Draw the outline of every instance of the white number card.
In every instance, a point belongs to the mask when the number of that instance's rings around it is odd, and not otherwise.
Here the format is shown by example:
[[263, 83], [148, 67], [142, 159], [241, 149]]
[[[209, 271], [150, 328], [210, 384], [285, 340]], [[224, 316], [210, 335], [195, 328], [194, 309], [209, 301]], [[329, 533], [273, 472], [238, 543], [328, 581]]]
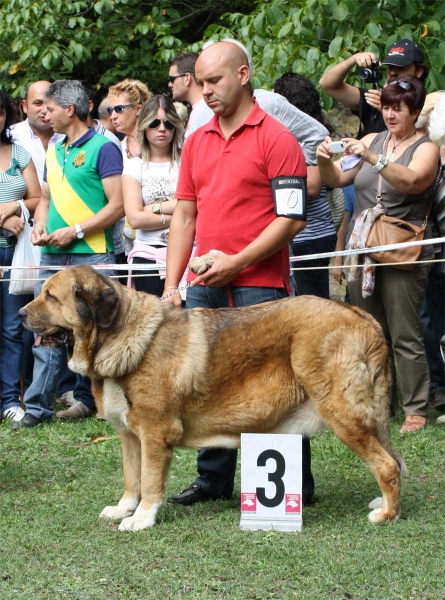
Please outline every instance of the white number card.
[[241, 513], [240, 528], [255, 530], [259, 529], [266, 530], [274, 529], [285, 531], [297, 531], [302, 529], [302, 436], [290, 434], [241, 434]]

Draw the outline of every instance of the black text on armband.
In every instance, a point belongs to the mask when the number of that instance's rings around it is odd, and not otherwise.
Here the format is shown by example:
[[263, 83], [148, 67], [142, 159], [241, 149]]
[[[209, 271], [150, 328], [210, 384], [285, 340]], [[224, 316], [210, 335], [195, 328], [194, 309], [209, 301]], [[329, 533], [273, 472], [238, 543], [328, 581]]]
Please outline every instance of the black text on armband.
[[307, 184], [306, 177], [284, 176], [280, 176], [270, 180], [271, 187], [273, 195], [276, 215], [301, 220], [306, 220]]

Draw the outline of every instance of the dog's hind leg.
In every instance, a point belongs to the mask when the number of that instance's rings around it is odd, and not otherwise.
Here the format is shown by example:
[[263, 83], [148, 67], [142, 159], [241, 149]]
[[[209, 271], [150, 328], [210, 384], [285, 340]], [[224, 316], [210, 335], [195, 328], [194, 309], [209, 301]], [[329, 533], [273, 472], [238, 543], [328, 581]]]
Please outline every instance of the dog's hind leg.
[[123, 455], [124, 487], [124, 493], [117, 506], [106, 506], [100, 514], [100, 517], [117, 520], [121, 520], [133, 514], [140, 502], [141, 490], [141, 448], [140, 441], [134, 433], [129, 431], [120, 433], [120, 438], [122, 447]]
[[161, 433], [157, 439], [153, 439], [153, 433], [149, 436], [144, 436], [141, 442], [141, 500], [133, 515], [124, 519], [119, 526], [119, 531], [136, 531], [152, 527], [154, 525], [156, 516], [162, 502], [168, 471], [173, 455], [173, 451], [172, 446], [168, 445]]
[[338, 436], [340, 440], [368, 465], [376, 479], [382, 493], [382, 500], [381, 507], [375, 508], [369, 515], [369, 520], [373, 522], [381, 522], [387, 520], [395, 521], [400, 517], [400, 469], [397, 462], [383, 447], [378, 438], [361, 423], [345, 414], [345, 420], [340, 423], [337, 418], [326, 419], [331, 430]]

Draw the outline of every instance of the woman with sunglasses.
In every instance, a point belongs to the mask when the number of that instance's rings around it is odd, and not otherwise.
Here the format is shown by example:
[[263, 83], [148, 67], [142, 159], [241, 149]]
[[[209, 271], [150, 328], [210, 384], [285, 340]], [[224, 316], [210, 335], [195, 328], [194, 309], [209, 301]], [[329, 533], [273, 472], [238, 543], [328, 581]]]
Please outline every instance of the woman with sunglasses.
[[[23, 200], [25, 205], [32, 215], [40, 199], [40, 187], [35, 167], [30, 154], [21, 146], [13, 142], [10, 127], [15, 121], [16, 112], [11, 96], [0, 90], [0, 269], [11, 265], [18, 236], [22, 233], [25, 225], [19, 200]], [[23, 327], [17, 312], [31, 299], [28, 295], [9, 295], [9, 283], [7, 279], [10, 272], [6, 272], [4, 280], [0, 279], [0, 418], [19, 422], [24, 417], [24, 412], [20, 405], [21, 387], [20, 382], [23, 351]]]
[[127, 79], [109, 88], [108, 96], [109, 104], [107, 110], [110, 115], [115, 129], [126, 136], [122, 142], [124, 161], [140, 156], [140, 150], [139, 143], [137, 139], [137, 127], [138, 119], [142, 106], [152, 95], [148, 87], [139, 80]]
[[[128, 263], [143, 264], [165, 264], [167, 240], [171, 218], [176, 205], [174, 197], [178, 178], [180, 155], [184, 131], [183, 124], [176, 111], [172, 100], [162, 95], [155, 95], [143, 105], [139, 118], [138, 127], [138, 140], [141, 151], [141, 157], [127, 161], [124, 167], [122, 182], [125, 213], [132, 228], [136, 230], [136, 241], [128, 259]], [[161, 296], [164, 288], [164, 282], [159, 275], [149, 271], [142, 277], [134, 277], [136, 290]]]
[[[317, 149], [318, 166], [323, 180], [332, 187], [343, 187], [354, 183], [356, 200], [352, 223], [367, 209], [375, 208], [379, 182], [381, 182], [381, 202], [387, 215], [399, 218], [420, 226], [424, 222], [438, 168], [439, 151], [422, 130], [416, 129], [416, 122], [425, 101], [425, 87], [416, 77], [405, 77], [386, 86], [381, 95], [382, 112], [387, 130], [377, 134], [370, 134], [359, 140], [345, 138], [346, 151], [357, 158], [359, 165], [343, 171], [341, 161], [333, 163], [329, 137]], [[348, 288], [352, 304], [359, 306], [374, 316], [382, 327], [390, 349], [393, 380], [391, 407], [394, 413], [398, 407], [394, 357], [398, 366], [405, 418], [400, 433], [411, 433], [424, 428], [427, 421], [429, 397], [429, 372], [425, 353], [422, 329], [418, 313], [428, 281], [429, 264], [418, 264], [411, 270], [404, 270], [389, 266], [382, 266], [375, 269], [374, 280], [368, 279], [375, 290], [364, 299], [362, 293], [362, 268], [359, 280], [352, 280], [349, 275]], [[427, 261], [433, 258], [434, 251], [432, 245], [425, 245], [419, 260]], [[431, 226], [428, 221], [425, 239], [432, 238]]]

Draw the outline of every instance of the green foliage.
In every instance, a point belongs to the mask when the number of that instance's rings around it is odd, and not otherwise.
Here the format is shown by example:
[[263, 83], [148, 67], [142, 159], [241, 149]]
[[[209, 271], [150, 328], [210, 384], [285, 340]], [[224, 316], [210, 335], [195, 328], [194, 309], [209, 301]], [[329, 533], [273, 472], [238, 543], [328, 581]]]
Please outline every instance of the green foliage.
[[[275, 80], [286, 71], [292, 71], [306, 75], [316, 84], [326, 69], [360, 51], [373, 51], [379, 58], [384, 58], [386, 48], [396, 39], [407, 38], [416, 41], [424, 50], [427, 64], [432, 65], [427, 87], [429, 91], [445, 88], [445, 42], [441, 34], [445, 29], [445, 5], [443, 1], [406, 0], [402, 3], [398, 0], [361, 0], [358, 4], [356, 0], [263, 0], [258, 2], [255, 11], [248, 15], [237, 13], [225, 14], [220, 24], [208, 27], [204, 36], [217, 40], [233, 34], [248, 47], [253, 56], [255, 71], [254, 86], [271, 89]], [[332, 106], [332, 99], [323, 93], [324, 106], [328, 109]], [[359, 85], [360, 81], [357, 75], [347, 79], [350, 83]]]
[[[397, 39], [404, 37], [415, 40], [424, 48], [427, 63], [432, 66], [428, 82], [428, 90], [445, 89], [445, 44], [442, 33], [445, 29], [445, 2], [438, 0], [314, 0], [220, 0], [217, 4], [211, 0], [117, 0], [36, 2], [32, 0], [0, 0], [0, 68], [3, 74], [1, 87], [16, 96], [22, 95], [27, 84], [40, 78], [85, 78], [100, 85], [107, 86], [127, 76], [140, 78], [154, 89], [164, 89], [168, 59], [185, 50], [199, 51], [204, 40], [235, 37], [244, 43], [252, 53], [255, 67], [254, 85], [271, 89], [277, 77], [290, 70], [306, 75], [316, 84], [326, 69], [359, 51], [370, 50], [382, 58], [388, 45]], [[324, 95], [325, 108], [331, 108], [332, 100]], [[359, 80], [353, 77], [347, 81], [358, 84]]]

